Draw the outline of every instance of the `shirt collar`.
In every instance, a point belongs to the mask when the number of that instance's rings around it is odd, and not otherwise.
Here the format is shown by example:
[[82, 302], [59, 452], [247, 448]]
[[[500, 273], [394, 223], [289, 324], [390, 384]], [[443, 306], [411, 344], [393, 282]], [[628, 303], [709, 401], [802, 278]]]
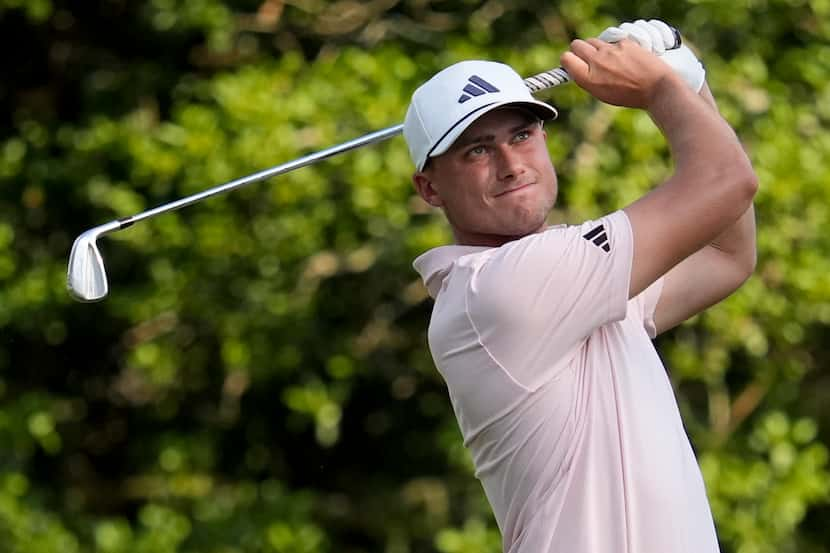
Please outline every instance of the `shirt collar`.
[[454, 263], [463, 256], [488, 250], [490, 247], [483, 246], [449, 245], [435, 248], [428, 251], [416, 258], [413, 263], [413, 267], [420, 275], [431, 297], [435, 299], [443, 284], [445, 278], [449, 273]]

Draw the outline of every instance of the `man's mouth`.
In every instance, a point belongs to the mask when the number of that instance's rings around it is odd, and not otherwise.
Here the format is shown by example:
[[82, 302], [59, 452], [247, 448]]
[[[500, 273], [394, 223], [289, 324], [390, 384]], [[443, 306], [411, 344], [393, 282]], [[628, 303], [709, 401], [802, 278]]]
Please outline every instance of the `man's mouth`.
[[507, 195], [516, 192], [534, 184], [533, 182], [529, 182], [518, 185], [513, 186], [503, 191], [496, 194], [495, 197], [499, 197]]

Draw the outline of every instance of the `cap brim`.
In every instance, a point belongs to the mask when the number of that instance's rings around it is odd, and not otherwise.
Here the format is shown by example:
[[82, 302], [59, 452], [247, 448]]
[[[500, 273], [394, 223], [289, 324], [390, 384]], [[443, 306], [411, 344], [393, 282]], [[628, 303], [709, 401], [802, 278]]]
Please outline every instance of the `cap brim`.
[[478, 109], [469, 113], [450, 128], [427, 154], [424, 165], [429, 158], [438, 156], [446, 152], [464, 131], [479, 118], [493, 110], [507, 106], [514, 106], [523, 108], [528, 110], [543, 120], [550, 120], [558, 118], [558, 112], [553, 106], [537, 100], [527, 101], [513, 101], [508, 101], [496, 102], [479, 107]]

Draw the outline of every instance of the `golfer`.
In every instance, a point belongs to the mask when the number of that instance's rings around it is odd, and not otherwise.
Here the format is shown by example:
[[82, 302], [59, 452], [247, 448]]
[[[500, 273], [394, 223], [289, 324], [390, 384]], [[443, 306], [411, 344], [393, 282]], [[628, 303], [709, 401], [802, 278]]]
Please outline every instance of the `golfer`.
[[463, 438], [503, 536], [506, 553], [711, 553], [720, 550], [702, 476], [679, 413], [671, 384], [651, 339], [728, 296], [752, 274], [755, 264], [755, 232], [752, 202], [757, 186], [755, 173], [733, 130], [718, 113], [700, 63], [686, 47], [671, 52], [671, 29], [660, 21], [639, 21], [608, 29], [599, 39], [574, 40], [560, 61], [578, 86], [605, 103], [646, 110], [668, 141], [674, 161], [674, 174], [634, 203], [598, 219], [573, 226], [548, 226], [546, 219], [557, 199], [557, 176], [548, 153], [543, 121], [556, 117], [555, 109], [532, 98], [519, 75], [506, 65], [487, 61], [464, 61], [441, 71], [414, 92], [403, 129], [416, 168], [413, 184], [424, 201], [443, 210], [454, 234], [456, 244], [435, 248], [413, 262], [435, 302], [427, 335], [433, 360], [445, 380]]

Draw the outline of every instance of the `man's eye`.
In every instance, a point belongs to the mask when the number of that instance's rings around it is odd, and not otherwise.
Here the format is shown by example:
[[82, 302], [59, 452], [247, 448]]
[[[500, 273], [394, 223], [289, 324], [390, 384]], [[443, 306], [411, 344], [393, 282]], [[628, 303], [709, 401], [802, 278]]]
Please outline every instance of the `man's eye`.
[[484, 146], [480, 145], [473, 147], [469, 150], [468, 151], [468, 155], [471, 155], [476, 156], [484, 154], [486, 150]]
[[526, 140], [530, 137], [530, 133], [531, 134], [529, 130], [523, 130], [516, 134], [515, 140], [520, 141]]

